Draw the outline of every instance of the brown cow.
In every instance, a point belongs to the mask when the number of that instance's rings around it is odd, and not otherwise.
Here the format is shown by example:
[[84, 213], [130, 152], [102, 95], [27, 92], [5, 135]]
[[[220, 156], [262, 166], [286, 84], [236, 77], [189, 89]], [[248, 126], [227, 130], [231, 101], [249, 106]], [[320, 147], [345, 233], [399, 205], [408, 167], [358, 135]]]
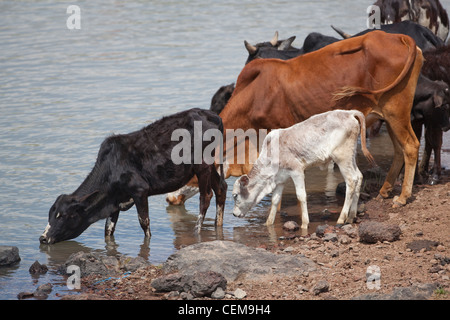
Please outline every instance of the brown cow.
[[[413, 39], [404, 35], [390, 34], [380, 31], [375, 31], [365, 35], [334, 43], [318, 51], [285, 61], [276, 59], [257, 59], [246, 65], [239, 75], [233, 95], [220, 115], [223, 120], [225, 135], [228, 129], [257, 130], [264, 129], [287, 128], [308, 118], [313, 115], [336, 109], [357, 109], [364, 113], [368, 125], [380, 118], [385, 120], [395, 149], [394, 160], [385, 182], [380, 191], [380, 196], [386, 198], [392, 190], [396, 178], [405, 163], [405, 176], [401, 195], [394, 198], [394, 205], [405, 205], [407, 200], [411, 195], [414, 175], [418, 154], [419, 143], [411, 127], [410, 116], [414, 94], [423, 59], [421, 50], [417, 48]], [[226, 176], [240, 176], [249, 172], [252, 166], [250, 162], [238, 163], [237, 154], [238, 145], [235, 141], [233, 150], [234, 158], [230, 157], [231, 150], [227, 149], [227, 166]], [[258, 148], [246, 139], [247, 154]]]

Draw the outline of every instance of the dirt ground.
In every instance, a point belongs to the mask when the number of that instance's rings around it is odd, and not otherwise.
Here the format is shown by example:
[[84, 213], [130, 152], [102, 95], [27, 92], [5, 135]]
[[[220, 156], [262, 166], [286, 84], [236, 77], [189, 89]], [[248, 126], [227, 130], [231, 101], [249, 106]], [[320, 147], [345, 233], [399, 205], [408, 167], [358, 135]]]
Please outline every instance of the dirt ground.
[[[392, 208], [392, 199], [378, 200], [372, 198], [365, 203], [365, 212], [358, 216], [355, 227], [365, 218], [399, 225], [403, 233], [398, 241], [372, 244], [360, 243], [357, 235], [353, 238], [348, 235], [334, 242], [310, 235], [305, 237], [296, 236], [288, 240], [281, 240], [275, 245], [265, 249], [282, 254], [303, 254], [318, 264], [320, 268], [319, 272], [300, 274], [296, 277], [286, 278], [269, 277], [258, 281], [243, 281], [229, 282], [226, 292], [232, 292], [238, 288], [244, 290], [247, 294], [244, 299], [271, 300], [293, 299], [304, 300], [331, 299], [350, 299], [356, 296], [371, 293], [391, 293], [395, 287], [408, 287], [414, 284], [438, 283], [441, 288], [436, 290], [430, 299], [450, 300], [450, 171], [446, 171], [440, 184], [433, 186], [414, 186], [412, 199], [406, 206], [399, 208]], [[89, 278], [84, 280], [82, 286], [83, 296], [89, 299], [168, 299], [167, 293], [155, 293], [150, 284], [153, 279], [161, 275], [160, 267], [152, 266], [137, 271], [124, 278], [95, 284], [98, 279]], [[366, 274], [368, 267], [379, 268], [380, 276], [377, 289], [373, 282], [368, 288]], [[322, 281], [328, 282], [328, 289], [319, 294], [314, 293], [314, 287]], [[224, 299], [236, 299], [229, 296]], [[422, 248], [425, 243], [428, 247]], [[338, 234], [343, 234], [339, 229]]]

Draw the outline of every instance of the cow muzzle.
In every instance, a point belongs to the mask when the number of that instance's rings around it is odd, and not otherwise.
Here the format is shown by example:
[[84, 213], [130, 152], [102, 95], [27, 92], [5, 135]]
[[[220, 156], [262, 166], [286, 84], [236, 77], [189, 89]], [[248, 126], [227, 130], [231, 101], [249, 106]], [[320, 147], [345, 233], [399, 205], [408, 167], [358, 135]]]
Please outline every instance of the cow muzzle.
[[48, 237], [41, 235], [43, 236], [40, 236], [39, 240], [41, 244], [50, 244], [54, 243], [54, 239], [50, 238], [46, 238]]

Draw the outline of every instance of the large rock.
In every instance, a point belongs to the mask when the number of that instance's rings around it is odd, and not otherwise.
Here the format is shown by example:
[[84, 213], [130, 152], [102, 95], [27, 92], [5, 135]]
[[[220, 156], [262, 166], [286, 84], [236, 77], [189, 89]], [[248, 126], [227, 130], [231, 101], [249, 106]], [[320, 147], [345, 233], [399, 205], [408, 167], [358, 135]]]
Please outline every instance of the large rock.
[[366, 221], [362, 222], [359, 226], [359, 237], [361, 242], [366, 243], [374, 243], [386, 241], [392, 242], [398, 240], [402, 232], [399, 226], [397, 225], [382, 222], [374, 221], [369, 220], [371, 221]]
[[434, 283], [430, 283], [428, 284], [415, 284], [409, 287], [400, 287], [394, 288], [392, 293], [385, 294], [375, 293], [370, 293], [355, 297], [351, 300], [425, 300], [430, 299], [434, 292], [439, 286], [438, 284]]
[[206, 272], [197, 272], [192, 275], [185, 275], [178, 273], [160, 277], [152, 281], [151, 285], [158, 291], [163, 292], [177, 291], [180, 292], [189, 292], [195, 297], [211, 296], [212, 293], [219, 287], [225, 290], [227, 285], [227, 281], [221, 274], [211, 271]]
[[59, 268], [60, 272], [66, 275], [67, 266], [74, 265], [79, 266], [80, 268], [81, 277], [85, 277], [92, 274], [100, 276], [111, 276], [128, 271], [133, 272], [140, 268], [148, 265], [149, 263], [141, 257], [131, 258], [132, 257], [120, 256], [119, 258], [112, 256], [105, 256], [98, 253], [88, 252], [88, 253], [80, 251], [69, 256], [68, 260]]
[[3, 266], [9, 266], [14, 264], [20, 261], [21, 259], [19, 255], [19, 250], [17, 247], [13, 246], [0, 246], [0, 267]]
[[275, 254], [262, 249], [257, 249], [229, 241], [222, 241], [218, 240], [209, 242], [200, 243], [188, 246], [171, 255], [163, 265], [163, 271], [166, 273], [178, 272], [184, 274], [192, 274], [199, 272], [213, 271], [221, 274], [229, 281], [233, 281], [237, 279], [256, 279], [262, 276], [268, 275], [289, 276], [297, 275], [306, 271], [309, 272], [317, 270], [314, 262], [302, 255], [280, 254]]

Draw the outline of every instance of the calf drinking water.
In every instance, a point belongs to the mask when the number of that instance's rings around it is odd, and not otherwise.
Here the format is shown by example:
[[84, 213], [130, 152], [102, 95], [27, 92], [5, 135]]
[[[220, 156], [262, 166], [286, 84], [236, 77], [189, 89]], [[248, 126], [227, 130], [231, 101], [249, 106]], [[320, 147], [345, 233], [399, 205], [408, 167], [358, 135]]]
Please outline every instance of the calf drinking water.
[[273, 224], [284, 186], [290, 177], [293, 181], [296, 189], [296, 194], [301, 206], [302, 216], [302, 229], [307, 229], [309, 222], [306, 199], [305, 180], [305, 169], [314, 166], [322, 166], [332, 161], [337, 164], [346, 183], [346, 192], [345, 201], [340, 215], [337, 224], [343, 224], [351, 221], [355, 218], [362, 180], [362, 175], [356, 164], [357, 140], [360, 133], [361, 137], [361, 146], [363, 153], [371, 164], [375, 164], [372, 156], [366, 148], [365, 119], [361, 112], [354, 110], [349, 111], [335, 110], [316, 115], [302, 122], [285, 129], [272, 130], [265, 138], [260, 155], [248, 175], [243, 175], [234, 183], [233, 196], [235, 203], [233, 214], [238, 217], [242, 217], [250, 210], [252, 206], [261, 201], [263, 197], [272, 192], [272, 201], [270, 213], [265, 224], [269, 225]]

